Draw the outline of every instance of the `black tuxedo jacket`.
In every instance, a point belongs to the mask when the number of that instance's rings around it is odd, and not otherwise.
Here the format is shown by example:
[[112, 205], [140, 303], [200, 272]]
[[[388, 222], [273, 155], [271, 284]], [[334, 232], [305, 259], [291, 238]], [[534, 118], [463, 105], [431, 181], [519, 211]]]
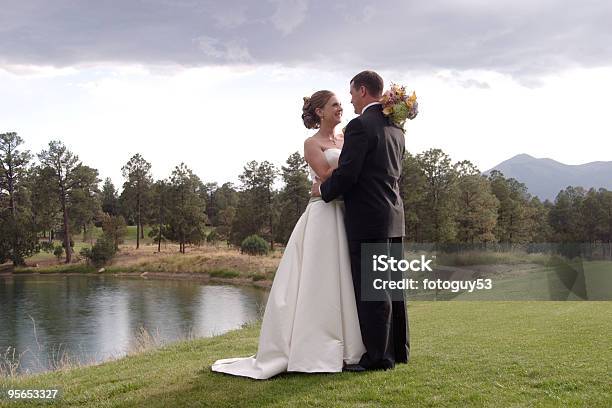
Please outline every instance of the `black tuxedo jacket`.
[[392, 124], [382, 112], [382, 105], [372, 105], [360, 116], [349, 122], [344, 135], [345, 141], [339, 160], [338, 167], [321, 186], [321, 195], [324, 201], [328, 202], [342, 195], [345, 203], [345, 223], [348, 240], [363, 240], [380, 238], [401, 237], [405, 235], [404, 210], [399, 188], [399, 181], [402, 170], [402, 161], [405, 149], [403, 131]]

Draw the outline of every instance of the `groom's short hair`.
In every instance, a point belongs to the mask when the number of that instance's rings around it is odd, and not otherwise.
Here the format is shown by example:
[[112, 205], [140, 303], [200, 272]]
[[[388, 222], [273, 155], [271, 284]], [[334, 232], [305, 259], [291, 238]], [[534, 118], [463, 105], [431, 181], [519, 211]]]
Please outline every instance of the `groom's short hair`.
[[371, 96], [378, 97], [382, 95], [384, 84], [382, 77], [373, 71], [366, 70], [359, 73], [351, 80], [354, 88], [359, 89], [362, 85], [366, 88], [368, 92]]

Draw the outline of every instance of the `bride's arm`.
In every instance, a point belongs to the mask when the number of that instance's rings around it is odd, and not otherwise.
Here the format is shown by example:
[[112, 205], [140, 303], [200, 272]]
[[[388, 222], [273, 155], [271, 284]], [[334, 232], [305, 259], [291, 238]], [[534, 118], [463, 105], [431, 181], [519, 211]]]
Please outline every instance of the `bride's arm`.
[[309, 138], [304, 143], [304, 157], [306, 162], [307, 162], [317, 175], [321, 182], [325, 180], [330, 176], [333, 171], [333, 169], [329, 164], [323, 152], [319, 146], [314, 140]]

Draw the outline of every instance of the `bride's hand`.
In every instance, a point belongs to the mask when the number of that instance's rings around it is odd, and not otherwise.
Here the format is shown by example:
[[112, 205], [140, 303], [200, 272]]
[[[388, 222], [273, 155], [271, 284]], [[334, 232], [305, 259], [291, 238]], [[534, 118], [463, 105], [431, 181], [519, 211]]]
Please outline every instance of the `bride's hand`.
[[330, 167], [324, 172], [323, 172], [321, 176], [316, 176], [315, 179], [317, 181], [320, 183], [322, 183], [330, 177], [333, 172], [334, 169]]
[[307, 138], [304, 144], [304, 158], [316, 175], [318, 175], [321, 181], [326, 180], [331, 174], [333, 170], [329, 164], [321, 147], [313, 138]]
[[320, 195], [320, 183], [318, 179], [316, 176], [315, 181], [312, 185], [311, 190], [311, 197], [319, 197]]

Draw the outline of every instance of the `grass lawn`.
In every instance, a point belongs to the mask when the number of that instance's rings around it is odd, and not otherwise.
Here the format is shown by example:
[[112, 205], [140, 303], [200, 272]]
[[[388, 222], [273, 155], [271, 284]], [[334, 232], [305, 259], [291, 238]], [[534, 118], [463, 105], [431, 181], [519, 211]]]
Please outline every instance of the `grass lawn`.
[[[135, 246], [136, 240], [136, 234], [137, 230], [136, 226], [127, 226], [127, 233], [125, 237], [125, 243], [133, 243]], [[144, 238], [141, 238], [141, 243], [150, 243], [153, 241], [148, 235], [151, 230], [151, 227], [145, 224], [144, 229]], [[95, 228], [99, 230], [98, 234], [101, 236], [102, 232], [101, 228]]]
[[[127, 243], [134, 243], [135, 245], [136, 239], [136, 235], [137, 229], [135, 225], [131, 226], [127, 226], [127, 233], [124, 238]], [[151, 227], [145, 224], [144, 229], [144, 238], [141, 238], [141, 242], [148, 243], [152, 242], [152, 239], [148, 237], [148, 233], [151, 231]], [[94, 225], [92, 232], [92, 236], [94, 239], [98, 238], [102, 236], [103, 232], [101, 227], [95, 227]], [[83, 237], [82, 233], [77, 235], [77, 238], [81, 241]]]
[[[55, 264], [56, 257], [51, 253], [42, 251], [26, 259], [28, 264], [34, 264], [39, 263], [47, 266], [51, 264]], [[83, 240], [83, 236], [82, 232], [72, 236], [74, 243], [73, 251], [75, 256], [77, 256], [82, 248], [87, 247], [91, 247], [91, 241], [89, 238], [85, 243]], [[124, 239], [124, 244], [136, 246], [136, 226], [127, 226], [127, 233]], [[147, 236], [152, 227], [148, 226], [144, 226], [144, 233], [145, 237], [139, 242], [143, 245], [154, 243], [152, 239]], [[94, 226], [91, 232], [91, 238], [95, 242], [96, 239], [102, 236], [102, 228]], [[62, 245], [62, 240], [54, 240], [54, 246]], [[59, 265], [65, 257], [65, 253], [61, 258]]]
[[[386, 372], [323, 374], [285, 374], [268, 381], [258, 381], [211, 373], [210, 363], [219, 358], [250, 355], [256, 351], [259, 327], [250, 327], [213, 338], [188, 341], [100, 365], [27, 377], [0, 380], [0, 388], [36, 389], [58, 387], [62, 389], [61, 406], [121, 407], [272, 406], [467, 406], [524, 407], [541, 406], [612, 407], [610, 362], [612, 358], [612, 302], [482, 302], [412, 302], [409, 306], [412, 345], [411, 362]], [[0, 406], [36, 406], [33, 402], [10, 404], [5, 401]]]
[[[574, 270], [571, 262], [558, 266], [542, 267], [531, 269], [515, 276], [506, 277], [502, 275], [493, 277], [493, 290], [483, 290], [472, 293], [465, 292], [452, 296], [456, 299], [461, 300], [579, 300], [583, 299], [590, 300], [610, 300], [612, 296], [612, 261], [581, 261], [574, 263]], [[448, 291], [446, 295], [453, 295]]]
[[[74, 244], [74, 257], [79, 257], [80, 250], [85, 247], [91, 247], [91, 242], [102, 236], [102, 228], [94, 226], [91, 232], [91, 237], [84, 241], [82, 232], [72, 236]], [[39, 264], [44, 267], [54, 266], [62, 263], [65, 258], [65, 253], [58, 263], [56, 257], [51, 253], [42, 251], [26, 259], [28, 265]], [[136, 247], [136, 226], [127, 226], [127, 232], [122, 247]], [[140, 240], [140, 244], [141, 248], [147, 246], [156, 247], [156, 243], [152, 238], [148, 237], [148, 233], [152, 230], [150, 226], [144, 225], [144, 233], [145, 237]], [[54, 246], [62, 246], [62, 240], [54, 240]], [[169, 247], [165, 244], [162, 244], [162, 247]], [[171, 247], [177, 246], [170, 243]]]
[[[47, 264], [51, 263], [55, 264], [55, 263], [59, 264], [65, 260], [65, 253], [63, 253], [59, 262], [52, 252], [46, 252], [42, 251], [26, 259], [26, 263], [30, 264], [43, 263]], [[78, 255], [81, 249], [85, 247], [91, 247], [90, 242], [84, 242], [80, 239], [74, 240], [73, 255]], [[61, 246], [62, 242], [59, 240], [54, 240], [54, 246]]]

